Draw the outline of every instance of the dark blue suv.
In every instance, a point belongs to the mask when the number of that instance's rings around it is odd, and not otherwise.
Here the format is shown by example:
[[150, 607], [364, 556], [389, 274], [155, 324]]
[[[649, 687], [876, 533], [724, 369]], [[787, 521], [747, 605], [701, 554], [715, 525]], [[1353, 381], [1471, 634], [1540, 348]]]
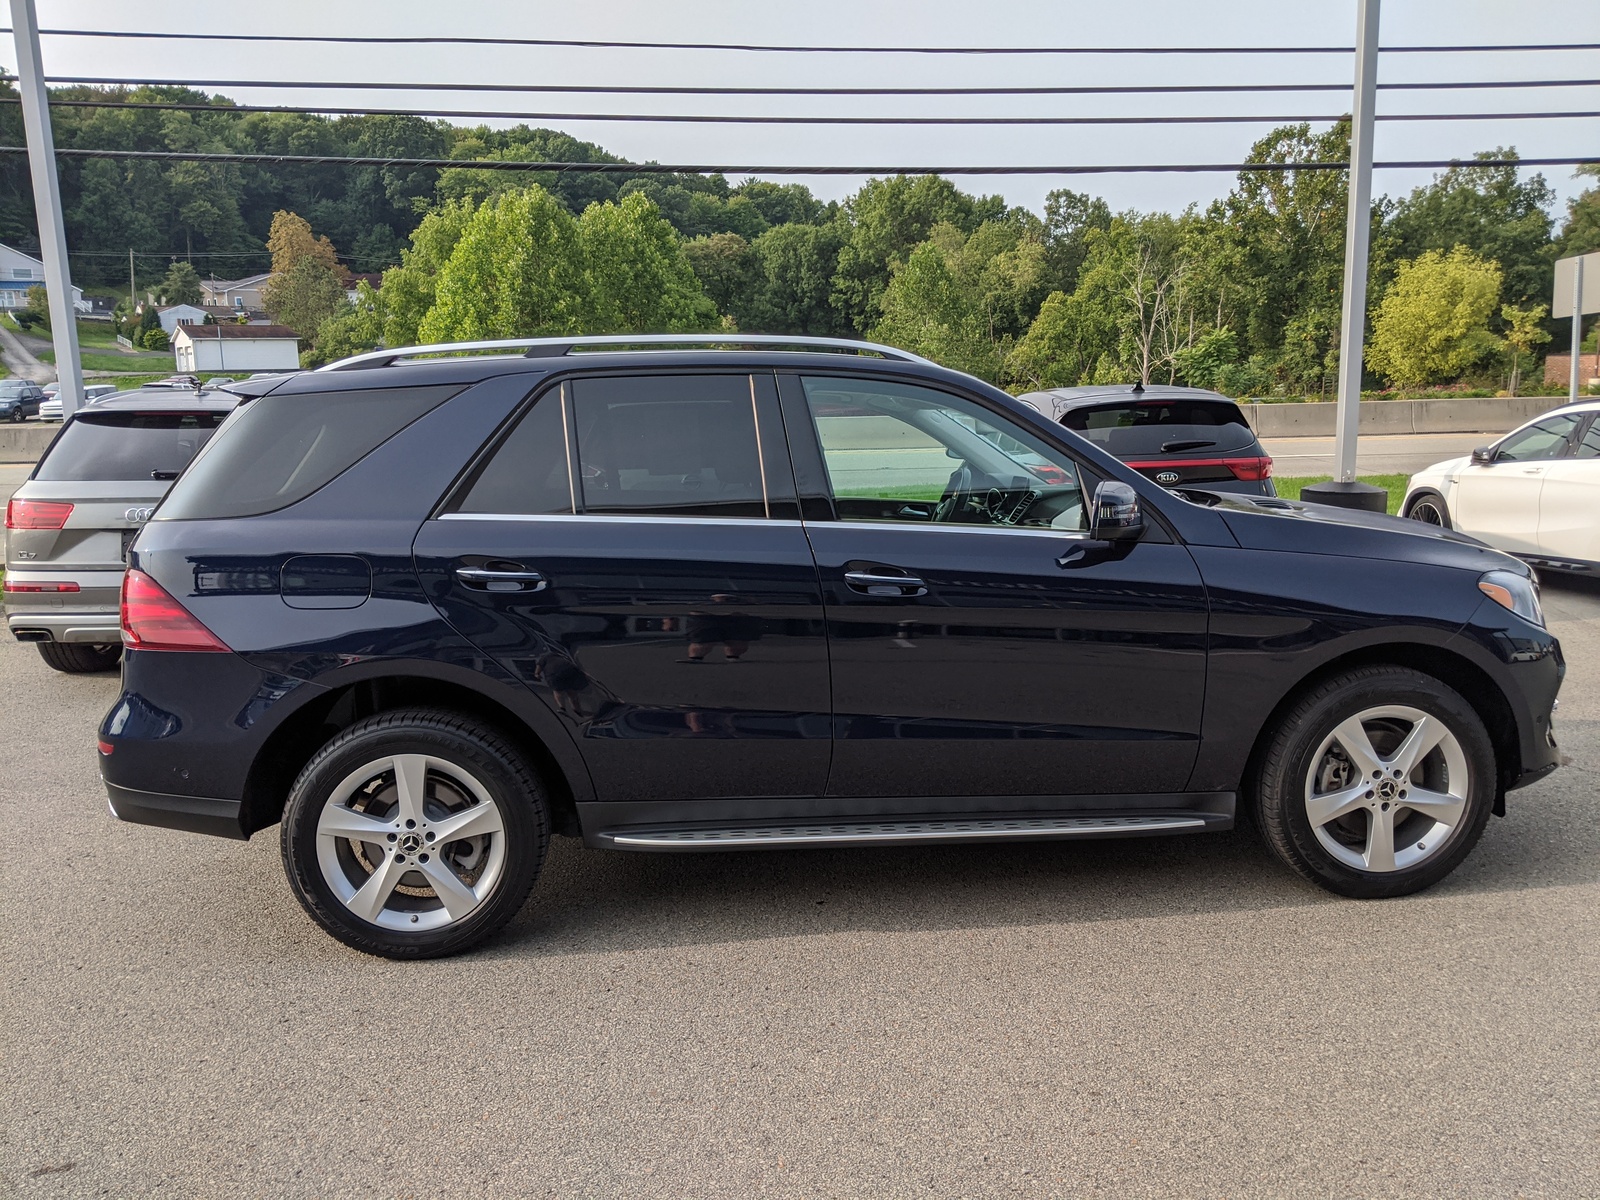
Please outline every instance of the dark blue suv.
[[288, 879], [312, 917], [354, 948], [395, 957], [435, 956], [474, 944], [509, 920], [532, 889], [552, 831], [607, 848], [668, 851], [1138, 836], [1230, 829], [1242, 804], [1276, 853], [1305, 877], [1348, 897], [1398, 896], [1435, 883], [1464, 858], [1507, 793], [1558, 765], [1550, 719], [1563, 669], [1527, 566], [1457, 534], [1412, 522], [1267, 498], [1161, 488], [1078, 435], [985, 384], [884, 346], [737, 335], [525, 341], [372, 353], [311, 373], [238, 385], [247, 397], [173, 487], [132, 547], [123, 595], [124, 690], [100, 729], [99, 763], [120, 818], [240, 838], [279, 822]]

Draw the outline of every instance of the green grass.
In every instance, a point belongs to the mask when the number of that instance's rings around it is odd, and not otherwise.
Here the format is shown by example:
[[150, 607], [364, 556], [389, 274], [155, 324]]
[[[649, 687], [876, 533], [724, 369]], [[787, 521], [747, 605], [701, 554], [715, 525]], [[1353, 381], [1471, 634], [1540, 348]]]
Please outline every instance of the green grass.
[[[1410, 479], [1410, 475], [1400, 474], [1358, 476], [1358, 481], [1384, 488], [1388, 494], [1388, 512], [1392, 515], [1397, 515]], [[1299, 499], [1302, 487], [1329, 481], [1333, 478], [1327, 475], [1300, 477], [1274, 477], [1278, 496], [1288, 499]]]

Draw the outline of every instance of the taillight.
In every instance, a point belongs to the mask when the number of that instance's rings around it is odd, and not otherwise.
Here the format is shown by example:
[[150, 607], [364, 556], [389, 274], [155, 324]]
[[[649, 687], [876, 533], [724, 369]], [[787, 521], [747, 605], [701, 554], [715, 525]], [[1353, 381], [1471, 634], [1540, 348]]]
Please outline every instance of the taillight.
[[1223, 465], [1227, 466], [1237, 479], [1245, 481], [1261, 481], [1271, 477], [1272, 471], [1272, 459], [1266, 456], [1243, 458], [1230, 458], [1222, 460]]
[[11, 498], [7, 505], [5, 525], [7, 529], [30, 529], [57, 530], [63, 528], [74, 509], [73, 503]]
[[77, 593], [81, 590], [79, 584], [71, 581], [55, 582], [15, 582], [8, 578], [4, 583], [3, 590], [8, 593]]
[[171, 651], [229, 652], [229, 648], [148, 575], [138, 569], [130, 569], [124, 574], [121, 603], [122, 642], [128, 649]]

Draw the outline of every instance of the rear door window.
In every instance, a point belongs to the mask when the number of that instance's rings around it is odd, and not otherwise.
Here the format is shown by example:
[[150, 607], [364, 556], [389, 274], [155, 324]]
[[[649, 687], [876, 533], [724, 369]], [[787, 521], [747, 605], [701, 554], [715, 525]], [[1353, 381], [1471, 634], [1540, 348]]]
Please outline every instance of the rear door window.
[[209, 440], [227, 414], [219, 411], [195, 412], [97, 412], [80, 414], [64, 428], [35, 472], [34, 478], [43, 481], [103, 481], [175, 478]]
[[242, 405], [221, 435], [172, 488], [155, 519], [194, 519], [258, 515], [286, 507], [318, 490], [396, 433], [462, 389], [453, 385], [410, 388], [366, 389], [325, 393], [270, 394]]
[[1072, 409], [1059, 418], [1062, 425], [1079, 433], [1114, 456], [1122, 458], [1167, 453], [1200, 452], [1221, 453], [1239, 450], [1254, 444], [1255, 436], [1238, 405], [1224, 399], [1153, 398], [1124, 401]]

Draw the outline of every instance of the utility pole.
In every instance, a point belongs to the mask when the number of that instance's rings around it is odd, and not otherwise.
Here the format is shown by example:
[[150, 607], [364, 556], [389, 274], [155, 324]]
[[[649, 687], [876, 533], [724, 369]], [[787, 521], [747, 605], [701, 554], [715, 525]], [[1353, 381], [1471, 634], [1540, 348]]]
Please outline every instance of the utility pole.
[[1356, 0], [1358, 5], [1345, 257], [1335, 443], [1336, 481], [1302, 489], [1302, 499], [1381, 512], [1386, 510], [1387, 498], [1385, 490], [1356, 482], [1356, 464], [1363, 357], [1371, 209], [1373, 146], [1379, 43], [1380, 0]]
[[129, 251], [130, 289], [130, 309], [129, 316], [131, 321], [137, 307], [134, 256], [134, 250], [130, 247]]
[[83, 403], [83, 379], [77, 339], [76, 322], [52, 132], [40, 48], [38, 24], [33, 0], [10, 0], [17, 61], [18, 79], [33, 187], [42, 260], [44, 264], [63, 418], [68, 417]]

